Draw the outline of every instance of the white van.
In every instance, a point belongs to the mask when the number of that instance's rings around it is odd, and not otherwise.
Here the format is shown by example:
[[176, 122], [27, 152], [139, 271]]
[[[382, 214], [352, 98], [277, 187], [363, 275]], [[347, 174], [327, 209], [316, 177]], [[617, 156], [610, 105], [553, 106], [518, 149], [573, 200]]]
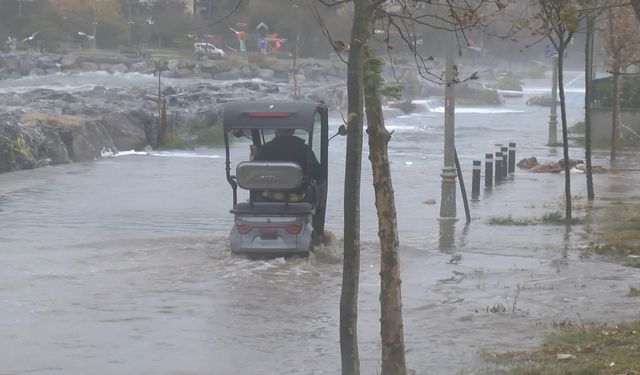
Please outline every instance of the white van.
[[213, 44], [201, 42], [202, 43], [194, 43], [194, 48], [196, 53], [200, 53], [210, 55], [216, 55], [222, 57], [225, 55], [225, 52], [221, 49], [213, 45]]

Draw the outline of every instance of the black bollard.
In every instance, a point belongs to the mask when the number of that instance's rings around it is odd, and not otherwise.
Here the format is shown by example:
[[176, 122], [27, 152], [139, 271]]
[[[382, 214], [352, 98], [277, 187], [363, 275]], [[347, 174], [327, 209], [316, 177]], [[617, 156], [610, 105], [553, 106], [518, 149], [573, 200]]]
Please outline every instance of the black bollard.
[[502, 162], [502, 166], [503, 170], [501, 175], [503, 180], [507, 179], [508, 173], [508, 147], [501, 147], [502, 156], [503, 158]]
[[479, 195], [480, 188], [481, 168], [481, 161], [479, 160], [474, 160], [473, 162], [472, 179], [472, 197]]
[[486, 154], [485, 155], [485, 187], [491, 187], [493, 184], [493, 154], [489, 153], [488, 153]]
[[509, 173], [513, 173], [515, 172], [515, 168], [516, 160], [515, 162], [516, 153], [515, 149], [516, 147], [516, 143], [514, 142], [510, 142], [512, 143], [509, 143], [508, 151], [509, 155], [508, 168]]
[[503, 169], [502, 166], [502, 162], [503, 158], [502, 156], [502, 152], [496, 152], [495, 155], [495, 180], [496, 184], [500, 182], [503, 179], [502, 174]]

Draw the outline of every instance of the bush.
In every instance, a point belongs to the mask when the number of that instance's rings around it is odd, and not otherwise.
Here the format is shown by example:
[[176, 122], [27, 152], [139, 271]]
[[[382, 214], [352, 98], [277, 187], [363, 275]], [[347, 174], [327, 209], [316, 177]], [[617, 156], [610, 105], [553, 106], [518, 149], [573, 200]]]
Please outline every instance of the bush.
[[584, 134], [585, 132], [585, 122], [583, 121], [578, 121], [568, 129], [568, 132], [571, 133]]
[[198, 128], [193, 130], [192, 133], [195, 137], [195, 141], [197, 145], [220, 145], [223, 141], [223, 131], [222, 126], [214, 126], [207, 128]]
[[495, 88], [499, 90], [522, 91], [522, 84], [519, 79], [518, 79], [510, 73], [501, 78], [495, 85]]
[[193, 139], [193, 142], [197, 145], [218, 145], [222, 143], [224, 139], [224, 132], [221, 123], [216, 122], [208, 123], [205, 120], [198, 117], [195, 117], [188, 120], [186, 124], [186, 131], [189, 137]]
[[126, 33], [124, 29], [123, 31], [122, 25], [104, 22], [98, 24], [98, 28], [96, 33], [98, 36], [96, 39], [97, 47], [107, 49], [116, 49], [120, 45], [120, 41], [124, 40]]
[[160, 146], [161, 149], [193, 149], [193, 144], [189, 141], [184, 139], [173, 133], [168, 133], [165, 140]]
[[463, 84], [456, 87], [456, 102], [461, 105], [498, 105], [502, 104], [500, 96], [496, 90], [482, 87], [476, 87], [475, 85]]
[[542, 66], [538, 64], [531, 64], [533, 65], [528, 65], [524, 70], [523, 74], [526, 78], [533, 79], [537, 79], [544, 78], [545, 76], [545, 68]]

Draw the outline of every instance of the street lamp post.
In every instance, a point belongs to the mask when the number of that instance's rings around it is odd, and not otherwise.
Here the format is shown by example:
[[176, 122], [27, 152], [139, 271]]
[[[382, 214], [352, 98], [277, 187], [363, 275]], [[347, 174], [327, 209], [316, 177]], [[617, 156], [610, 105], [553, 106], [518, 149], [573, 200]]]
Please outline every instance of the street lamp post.
[[455, 30], [448, 33], [448, 39], [445, 46], [446, 63], [445, 80], [445, 113], [444, 136], [444, 162], [442, 172], [440, 216], [441, 219], [455, 219], [456, 215], [456, 176], [457, 176], [455, 164], [455, 82], [457, 78], [454, 50], [456, 43]]
[[98, 16], [98, 12], [97, 1], [99, 0], [94, 0], [94, 7], [92, 27], [92, 33], [93, 37], [92, 42], [92, 48], [95, 49], [97, 48], [97, 34]]

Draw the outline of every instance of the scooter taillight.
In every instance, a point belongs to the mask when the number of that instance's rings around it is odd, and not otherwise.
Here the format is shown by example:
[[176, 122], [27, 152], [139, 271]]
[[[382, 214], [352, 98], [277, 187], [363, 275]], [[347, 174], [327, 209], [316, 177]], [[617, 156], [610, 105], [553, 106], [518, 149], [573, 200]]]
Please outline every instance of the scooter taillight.
[[243, 235], [249, 233], [253, 227], [252, 225], [244, 223], [238, 223], [237, 222], [236, 227], [239, 233]]
[[285, 227], [285, 230], [290, 234], [299, 234], [302, 230], [303, 226], [302, 223], [298, 222], [294, 223], [287, 224]]
[[282, 112], [268, 111], [264, 111], [262, 112], [250, 112], [249, 111], [248, 116], [252, 118], [285, 118], [290, 116], [290, 112]]

